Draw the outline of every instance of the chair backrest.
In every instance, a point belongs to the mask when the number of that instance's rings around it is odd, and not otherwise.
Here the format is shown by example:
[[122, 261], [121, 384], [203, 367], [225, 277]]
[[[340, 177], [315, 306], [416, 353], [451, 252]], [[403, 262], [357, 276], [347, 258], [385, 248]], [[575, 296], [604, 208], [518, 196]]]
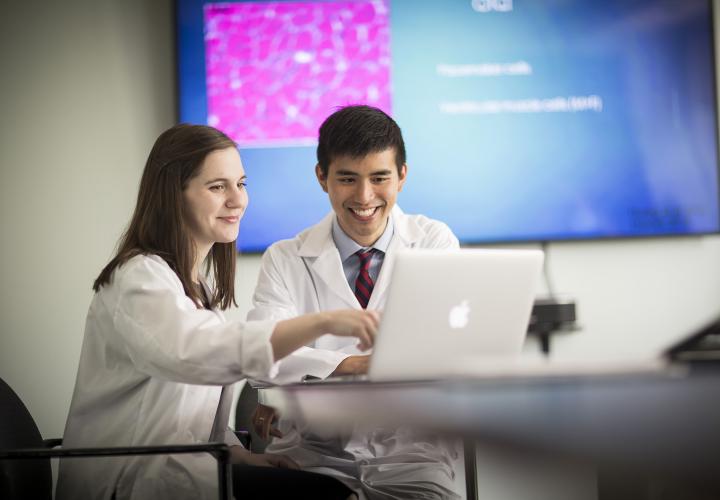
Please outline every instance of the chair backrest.
[[256, 433], [252, 424], [252, 415], [258, 403], [258, 391], [246, 382], [243, 387], [237, 401], [235, 419], [235, 429], [240, 430], [249, 431], [251, 446], [251, 451], [257, 453], [263, 453], [268, 442], [263, 439]]
[[[0, 499], [48, 499], [52, 499], [52, 476], [49, 458], [33, 460], [0, 460]], [[0, 377], [0, 450], [27, 448], [43, 448], [43, 439], [33, 418], [17, 394]]]

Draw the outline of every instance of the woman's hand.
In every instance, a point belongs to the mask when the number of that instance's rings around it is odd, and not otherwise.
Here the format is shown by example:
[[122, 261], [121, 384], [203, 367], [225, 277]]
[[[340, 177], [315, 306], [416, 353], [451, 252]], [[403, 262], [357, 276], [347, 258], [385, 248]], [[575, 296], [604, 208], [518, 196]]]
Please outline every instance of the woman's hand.
[[379, 323], [379, 315], [378, 311], [358, 310], [338, 310], [304, 315], [289, 319], [278, 321], [270, 338], [274, 361], [280, 360], [295, 350], [313, 341], [324, 334], [332, 334], [340, 336], [355, 337], [359, 339], [358, 347], [362, 350], [366, 350], [372, 347]]
[[300, 469], [299, 465], [293, 460], [285, 455], [265, 454], [260, 454], [252, 453], [240, 446], [230, 446], [231, 459], [231, 463], [235, 464], [284, 468], [291, 469]]
[[320, 313], [325, 317], [324, 322], [324, 328], [327, 333], [340, 336], [353, 336], [359, 339], [359, 343], [358, 348], [363, 351], [370, 349], [373, 345], [375, 336], [379, 325], [380, 317], [379, 312], [372, 310], [337, 310]]
[[261, 404], [258, 404], [252, 415], [251, 419], [255, 432], [264, 440], [268, 440], [272, 436], [281, 438], [283, 435], [277, 428], [273, 426], [277, 421], [279, 417], [279, 414], [275, 408]]

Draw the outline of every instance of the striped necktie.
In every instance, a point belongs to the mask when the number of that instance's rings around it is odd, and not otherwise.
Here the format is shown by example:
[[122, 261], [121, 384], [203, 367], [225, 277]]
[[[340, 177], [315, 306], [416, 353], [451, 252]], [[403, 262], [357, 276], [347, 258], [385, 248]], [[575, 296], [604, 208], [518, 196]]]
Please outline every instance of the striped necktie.
[[374, 284], [369, 274], [369, 270], [374, 249], [370, 249], [368, 252], [359, 251], [356, 253], [360, 262], [360, 268], [358, 276], [355, 283], [355, 296], [363, 309], [367, 308], [368, 303], [373, 290]]

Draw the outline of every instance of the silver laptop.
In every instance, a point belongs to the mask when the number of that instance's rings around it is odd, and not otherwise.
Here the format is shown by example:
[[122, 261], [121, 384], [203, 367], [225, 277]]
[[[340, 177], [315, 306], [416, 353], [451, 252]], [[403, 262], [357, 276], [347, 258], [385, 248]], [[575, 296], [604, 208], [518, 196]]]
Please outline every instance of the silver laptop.
[[370, 363], [368, 378], [374, 381], [403, 380], [426, 380], [458, 375], [458, 362], [474, 358], [499, 359], [518, 355], [522, 348], [542, 269], [543, 252], [536, 250], [462, 249], [458, 250], [412, 250], [399, 252], [395, 257], [388, 297]]

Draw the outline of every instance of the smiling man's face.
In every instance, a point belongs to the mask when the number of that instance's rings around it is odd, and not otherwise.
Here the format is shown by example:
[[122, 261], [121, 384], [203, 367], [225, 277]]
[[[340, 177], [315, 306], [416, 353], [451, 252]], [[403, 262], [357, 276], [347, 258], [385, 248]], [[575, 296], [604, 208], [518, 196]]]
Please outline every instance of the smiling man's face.
[[332, 207], [338, 218], [339, 225], [347, 235], [360, 245], [364, 247], [370, 246], [382, 235], [398, 194], [402, 189], [407, 173], [407, 166], [403, 164], [399, 173], [395, 161], [395, 150], [390, 148], [383, 151], [369, 154], [361, 158], [340, 157], [335, 159], [330, 163], [326, 177], [318, 165], [316, 169], [316, 174], [323, 189], [328, 194]]

